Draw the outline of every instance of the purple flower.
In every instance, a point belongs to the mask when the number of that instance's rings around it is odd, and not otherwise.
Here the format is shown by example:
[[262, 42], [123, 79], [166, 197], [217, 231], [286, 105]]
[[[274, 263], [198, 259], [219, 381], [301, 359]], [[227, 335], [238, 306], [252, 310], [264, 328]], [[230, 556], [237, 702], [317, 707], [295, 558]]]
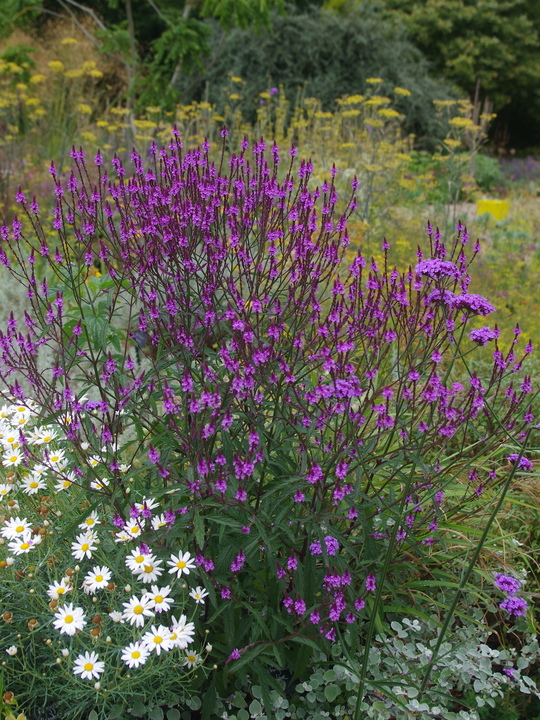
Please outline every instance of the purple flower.
[[515, 676], [515, 674], [516, 670], [513, 668], [504, 668], [503, 671], [508, 677], [515, 681], [517, 680]]
[[513, 595], [509, 595], [502, 603], [500, 603], [499, 607], [507, 612], [511, 615], [518, 616], [524, 616], [528, 608], [528, 604], [526, 600], [517, 596]]
[[[528, 472], [532, 472], [534, 468], [533, 463], [529, 459], [522, 456], [519, 460], [518, 464], [518, 468], [520, 468]], [[514, 463], [518, 461], [519, 453], [513, 453], [507, 456], [507, 460]]]
[[500, 331], [498, 329], [492, 330], [488, 327], [483, 327], [478, 329], [473, 329], [469, 334], [469, 338], [480, 345], [485, 346], [489, 341], [497, 339], [500, 335]]
[[376, 580], [375, 575], [371, 574], [369, 575], [368, 575], [365, 582], [366, 590], [369, 591], [375, 591], [376, 589]]
[[160, 458], [160, 454], [159, 453], [156, 449], [151, 446], [150, 446], [148, 451], [148, 455], [149, 459], [152, 463], [158, 463]]
[[228, 662], [240, 659], [241, 655], [240, 650], [236, 648], [230, 653], [228, 660]]
[[518, 579], [511, 576], [500, 573], [496, 573], [494, 582], [495, 586], [504, 592], [508, 593], [512, 595], [519, 591], [522, 586], [522, 582]]
[[433, 279], [439, 279], [446, 276], [458, 280], [460, 276], [459, 268], [452, 262], [433, 258], [423, 260], [417, 264], [415, 270], [418, 275], [426, 275]]
[[497, 309], [485, 298], [477, 294], [463, 294], [454, 296], [452, 299], [450, 304], [452, 308], [465, 310], [477, 315], [487, 315], [495, 311]]

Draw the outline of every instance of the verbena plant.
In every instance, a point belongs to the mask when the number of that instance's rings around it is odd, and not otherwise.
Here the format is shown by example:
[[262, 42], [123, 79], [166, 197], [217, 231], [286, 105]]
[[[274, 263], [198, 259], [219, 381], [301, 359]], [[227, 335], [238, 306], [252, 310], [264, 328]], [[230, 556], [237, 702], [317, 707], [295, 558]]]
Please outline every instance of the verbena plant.
[[[167, 148], [152, 147], [149, 168], [134, 151], [132, 178], [116, 156], [110, 174], [99, 151], [92, 162], [73, 149], [74, 171], [64, 185], [52, 164], [56, 204], [51, 220], [58, 239], [51, 244], [36, 201], [16, 196], [34, 231], [24, 237], [19, 219], [0, 228], [0, 260], [14, 282], [24, 285], [29, 306], [21, 323], [12, 315], [0, 337], [0, 377], [4, 384], [1, 582], [4, 605], [5, 680], [26, 708], [51, 697], [66, 717], [121, 715], [126, 707], [180, 703], [201, 692], [203, 717], [211, 718], [218, 697], [227, 697], [236, 678], [258, 682], [268, 715], [280, 670], [291, 680], [306, 680], [312, 663], [339, 641], [358, 683], [353, 718], [360, 718], [366, 689], [394, 697], [392, 678], [375, 679], [367, 673], [373, 638], [401, 616], [430, 616], [425, 605], [438, 602], [439, 588], [447, 588], [438, 639], [415, 685], [420, 703], [462, 593], [483, 602], [479, 578], [491, 578], [490, 567], [471, 578], [484, 541], [514, 475], [532, 470], [524, 445], [534, 422], [531, 378], [520, 376], [519, 330], [507, 354], [497, 348], [498, 330], [487, 327], [468, 332], [469, 319], [495, 311], [488, 299], [469, 292], [468, 233], [460, 224], [455, 241], [446, 248], [435, 228], [428, 226], [429, 248], [405, 274], [390, 267], [386, 242], [382, 266], [357, 254], [348, 268], [340, 262], [349, 243], [346, 220], [356, 207], [356, 178], [344, 212], [338, 211], [335, 167], [318, 189], [310, 190], [311, 164], [259, 141], [225, 160], [224, 149], [212, 160], [209, 144], [186, 151], [176, 130]], [[476, 345], [495, 345], [491, 371], [459, 383]], [[517, 580], [510, 579], [503, 611], [521, 618], [528, 611]], [[465, 514], [476, 541], [465, 554], [451, 537]], [[365, 651], [359, 663], [347, 649], [360, 642]], [[97, 262], [102, 276], [91, 276]]]

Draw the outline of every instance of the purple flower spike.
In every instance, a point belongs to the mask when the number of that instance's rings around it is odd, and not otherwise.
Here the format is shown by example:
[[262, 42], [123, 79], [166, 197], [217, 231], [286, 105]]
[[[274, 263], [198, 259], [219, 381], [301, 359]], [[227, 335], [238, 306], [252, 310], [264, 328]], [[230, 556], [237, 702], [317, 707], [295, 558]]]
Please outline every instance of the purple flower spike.
[[500, 603], [499, 607], [507, 612], [511, 615], [516, 616], [524, 616], [528, 608], [528, 603], [524, 599], [514, 595], [510, 595], [501, 603]]
[[504, 592], [508, 593], [512, 595], [516, 593], [520, 590], [522, 586], [522, 582], [518, 579], [511, 576], [500, 573], [496, 573], [494, 582], [495, 586]]

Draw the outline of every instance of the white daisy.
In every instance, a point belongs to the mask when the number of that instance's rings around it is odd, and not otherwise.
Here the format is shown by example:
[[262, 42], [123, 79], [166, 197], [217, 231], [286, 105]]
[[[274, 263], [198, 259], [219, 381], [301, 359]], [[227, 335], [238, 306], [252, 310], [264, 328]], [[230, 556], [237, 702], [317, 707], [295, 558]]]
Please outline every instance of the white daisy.
[[123, 623], [123, 613], [122, 613], [118, 611], [111, 611], [110, 613], [109, 611], [109, 616], [115, 624], [116, 623]]
[[72, 556], [79, 561], [84, 559], [84, 557], [90, 558], [92, 557], [92, 553], [96, 548], [95, 542], [96, 538], [95, 534], [90, 531], [77, 536], [76, 542], [72, 543]]
[[187, 622], [187, 617], [182, 614], [178, 620], [173, 616], [171, 618], [171, 640], [174, 646], [180, 649], [184, 649], [194, 641], [195, 627], [194, 623], [190, 622]]
[[129, 668], [136, 668], [144, 664], [149, 656], [150, 653], [146, 646], [141, 642], [136, 642], [129, 645], [123, 649], [121, 657], [122, 661], [126, 663]]
[[21, 488], [25, 494], [32, 495], [37, 494], [39, 490], [44, 489], [46, 485], [45, 479], [34, 474], [30, 475], [27, 475], [21, 479], [20, 484]]
[[8, 495], [11, 490], [13, 489], [13, 486], [8, 484], [0, 484], [0, 499]]
[[152, 518], [151, 523], [152, 529], [157, 530], [163, 527], [167, 527], [168, 523], [163, 512], [161, 515], [156, 516]]
[[59, 477], [59, 478], [55, 485], [55, 489], [58, 491], [62, 491], [68, 489], [76, 479], [74, 472], [69, 472]]
[[57, 466], [65, 461], [65, 450], [57, 450], [55, 451], [51, 451], [47, 458], [49, 463], [54, 466]]
[[122, 530], [122, 531], [116, 533], [115, 536], [115, 542], [125, 542], [129, 541], [133, 539], [129, 534]]
[[170, 637], [170, 632], [167, 627], [161, 625], [156, 628], [156, 626], [152, 625], [149, 631], [144, 634], [141, 639], [142, 644], [150, 651], [155, 651], [157, 655], [160, 655], [161, 651], [169, 651], [173, 646]]
[[125, 525], [123, 529], [131, 538], [136, 538], [140, 536], [142, 532], [142, 528], [137, 521], [133, 520]]
[[13, 466], [17, 466], [21, 463], [23, 459], [23, 455], [21, 450], [17, 448], [18, 449], [11, 449], [4, 453], [2, 463], [2, 465], [6, 467]]
[[130, 554], [126, 557], [125, 562], [126, 566], [134, 573], [139, 572], [148, 561], [151, 561], [156, 559], [152, 554], [146, 553], [141, 553], [139, 549], [137, 548], [130, 552]]
[[95, 490], [102, 490], [106, 488], [109, 484], [110, 480], [106, 478], [101, 478], [93, 480], [92, 480], [90, 484], [90, 487]]
[[186, 659], [183, 665], [191, 668], [195, 666], [199, 663], [201, 659], [200, 655], [193, 651], [188, 651], [186, 654]]
[[189, 594], [191, 598], [193, 598], [197, 604], [204, 604], [204, 598], [209, 595], [206, 590], [199, 586], [195, 587], [197, 588], [191, 590]]
[[134, 503], [135, 507], [142, 512], [145, 508], [151, 510], [155, 509], [155, 508], [159, 507], [159, 503], [153, 498], [149, 498], [143, 497], [142, 502], [138, 503]]
[[41, 535], [32, 536], [29, 532], [8, 543], [8, 550], [16, 555], [20, 555], [28, 553], [32, 549], [41, 542]]
[[85, 577], [82, 586], [86, 594], [94, 594], [98, 589], [102, 589], [107, 586], [111, 578], [111, 571], [105, 566], [95, 566]]
[[42, 428], [38, 432], [38, 438], [33, 444], [39, 445], [46, 444], [57, 438], [57, 433], [52, 427], [47, 426]]
[[191, 569], [195, 569], [195, 564], [189, 553], [183, 553], [185, 554], [180, 553], [176, 556], [172, 554], [171, 559], [166, 563], [172, 568], [168, 570], [170, 574], [176, 573], [178, 578], [183, 574], [189, 575]]
[[142, 627], [145, 623], [145, 617], [154, 617], [154, 613], [152, 610], [149, 602], [144, 595], [141, 599], [133, 595], [132, 598], [127, 602], [122, 603], [125, 610], [123, 614], [123, 618], [129, 621], [131, 625], [135, 624], [138, 627]]
[[156, 581], [163, 572], [160, 566], [162, 561], [152, 557], [140, 568], [134, 573], [143, 583], [150, 583]]
[[6, 449], [18, 447], [20, 438], [18, 429], [9, 428], [5, 428], [2, 439], [2, 443], [6, 448]]
[[96, 511], [92, 511], [92, 512], [83, 522], [78, 525], [78, 527], [84, 530], [90, 529], [100, 522], [98, 513]]
[[99, 657], [97, 653], [93, 652], [92, 653], [86, 652], [78, 656], [74, 662], [74, 667], [73, 672], [75, 675], [80, 674], [81, 678], [90, 680], [99, 678], [100, 675], [104, 672], [105, 664], [103, 661], [99, 661]]
[[92, 467], [94, 467], [101, 463], [101, 459], [97, 456], [91, 456], [88, 460], [88, 464]]
[[32, 526], [30, 522], [25, 518], [14, 517], [14, 518], [6, 520], [4, 524], [6, 526], [0, 530], [0, 535], [10, 540], [30, 532]]
[[173, 601], [170, 595], [171, 587], [167, 586], [160, 589], [157, 585], [152, 585], [151, 592], [147, 592], [144, 597], [150, 603], [150, 607], [156, 612], [169, 611]]
[[55, 582], [48, 586], [47, 593], [50, 598], [57, 600], [66, 593], [71, 592], [73, 588], [72, 584], [67, 578], [63, 578], [60, 582]]
[[53, 621], [54, 627], [60, 631], [60, 633], [66, 634], [71, 636], [75, 635], [77, 630], [82, 630], [86, 623], [83, 609], [79, 607], [73, 607], [73, 603], [70, 603], [57, 610], [55, 619]]

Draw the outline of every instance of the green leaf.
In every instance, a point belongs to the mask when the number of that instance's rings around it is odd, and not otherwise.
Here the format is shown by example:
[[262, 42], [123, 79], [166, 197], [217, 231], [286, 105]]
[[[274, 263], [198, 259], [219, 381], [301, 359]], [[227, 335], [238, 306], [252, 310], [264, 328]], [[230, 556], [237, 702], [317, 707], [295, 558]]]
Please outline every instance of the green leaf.
[[156, 706], [148, 713], [148, 717], [152, 720], [163, 720], [164, 718], [164, 713], [160, 706]]
[[130, 709], [131, 714], [137, 717], [143, 717], [146, 713], [147, 708], [143, 703], [139, 701], [135, 701]]
[[262, 707], [259, 701], [255, 699], [250, 703], [249, 707], [249, 711], [252, 715], [256, 715], [262, 712]]
[[99, 720], [99, 718], [98, 713], [94, 710], [93, 710], [89, 713], [88, 718], [88, 720]]
[[194, 518], [194, 532], [196, 541], [199, 547], [202, 548], [204, 544], [205, 533], [204, 526], [204, 520], [197, 510], [195, 511]]
[[339, 686], [335, 684], [331, 684], [326, 686], [324, 690], [325, 695], [328, 702], [334, 702], [339, 695], [341, 691]]
[[179, 711], [175, 708], [172, 708], [167, 711], [167, 720], [180, 720], [181, 715]]
[[202, 705], [202, 701], [200, 697], [198, 696], [193, 696], [193, 697], [186, 701], [189, 708], [195, 711], [196, 711], [200, 709]]

